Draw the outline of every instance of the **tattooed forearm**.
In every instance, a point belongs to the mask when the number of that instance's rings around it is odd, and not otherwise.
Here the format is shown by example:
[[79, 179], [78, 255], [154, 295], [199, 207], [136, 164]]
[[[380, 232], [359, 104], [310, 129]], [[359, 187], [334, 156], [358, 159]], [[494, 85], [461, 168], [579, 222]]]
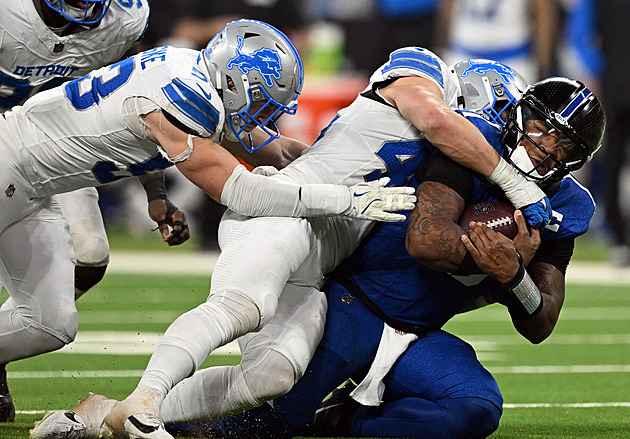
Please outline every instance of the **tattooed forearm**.
[[416, 194], [418, 198], [416, 207], [410, 215], [407, 233], [407, 248], [411, 256], [436, 269], [446, 271], [452, 271], [459, 265], [466, 251], [459, 238], [464, 232], [456, 223], [464, 207], [464, 202], [460, 195], [443, 184], [434, 182], [425, 182], [420, 185]]

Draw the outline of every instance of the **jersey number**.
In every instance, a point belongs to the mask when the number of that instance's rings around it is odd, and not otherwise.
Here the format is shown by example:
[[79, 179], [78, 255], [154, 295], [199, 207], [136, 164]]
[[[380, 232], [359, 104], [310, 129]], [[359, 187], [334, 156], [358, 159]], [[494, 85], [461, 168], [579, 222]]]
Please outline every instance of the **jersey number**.
[[134, 70], [134, 62], [133, 58], [129, 58], [109, 66], [108, 70], [100, 76], [93, 76], [87, 75], [70, 82], [65, 86], [66, 94], [74, 107], [79, 110], [84, 110], [89, 108], [99, 102], [100, 98], [105, 98], [117, 89], [126, 83]]
[[92, 172], [99, 182], [105, 184], [124, 178], [132, 176], [139, 176], [156, 171], [163, 170], [172, 165], [173, 164], [160, 155], [151, 158], [145, 162], [128, 166], [126, 170], [119, 169], [114, 162], [108, 161], [100, 161], [92, 168]]
[[425, 141], [408, 141], [404, 142], [388, 142], [383, 145], [376, 154], [382, 161], [387, 169], [384, 174], [377, 170], [365, 176], [366, 181], [373, 181], [386, 176], [391, 179], [390, 186], [402, 186], [406, 185], [418, 166], [426, 159], [432, 150], [432, 147]]

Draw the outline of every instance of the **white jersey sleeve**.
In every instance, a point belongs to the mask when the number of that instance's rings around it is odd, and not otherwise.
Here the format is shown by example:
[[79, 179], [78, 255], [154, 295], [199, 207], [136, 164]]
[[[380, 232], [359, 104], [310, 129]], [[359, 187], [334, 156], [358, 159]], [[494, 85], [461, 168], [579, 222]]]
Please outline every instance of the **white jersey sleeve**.
[[452, 108], [457, 108], [457, 104], [456, 100], [459, 93], [459, 85], [457, 80], [449, 70], [448, 66], [435, 54], [429, 50], [418, 47], [405, 47], [392, 52], [388, 61], [379, 68], [371, 77], [368, 86], [366, 90], [372, 89], [380, 83], [401, 77], [410, 76], [417, 76], [428, 79], [435, 83], [442, 91], [445, 102]]
[[209, 136], [223, 128], [224, 112], [219, 95], [209, 81], [198, 69], [198, 51], [163, 47], [144, 52], [110, 66], [99, 69], [57, 88], [41, 92], [5, 114], [14, 141], [12, 147], [16, 149], [28, 180], [38, 196], [71, 191], [81, 187], [101, 185], [124, 177], [141, 175], [158, 171], [173, 164], [160, 155], [157, 145], [146, 137], [140, 116], [154, 110], [166, 110], [186, 127], [200, 135]]
[[148, 22], [149, 6], [147, 0], [133, 1], [114, 0], [99, 25], [93, 28], [83, 28], [79, 31], [63, 36], [59, 36], [46, 26], [38, 14], [32, 0], [15, 0], [10, 7], [5, 7], [0, 15], [0, 88], [0, 112], [6, 111], [12, 107], [23, 103], [31, 96], [40, 91], [54, 87], [72, 79], [81, 77], [93, 70], [120, 60], [143, 36]]

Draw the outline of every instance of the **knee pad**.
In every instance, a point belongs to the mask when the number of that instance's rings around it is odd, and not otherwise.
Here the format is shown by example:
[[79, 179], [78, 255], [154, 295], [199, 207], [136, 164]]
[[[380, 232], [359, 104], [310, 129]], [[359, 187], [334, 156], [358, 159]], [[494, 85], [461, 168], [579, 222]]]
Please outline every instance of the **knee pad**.
[[207, 307], [210, 315], [220, 313], [223, 323], [234, 328], [234, 334], [229, 335], [229, 341], [254, 330], [260, 326], [262, 317], [260, 309], [258, 305], [252, 298], [245, 294], [229, 288], [226, 288], [219, 292], [212, 294], [205, 303], [198, 307], [203, 308]]
[[75, 340], [78, 330], [78, 313], [75, 307], [72, 309], [62, 310], [54, 321], [47, 320], [43, 320], [41, 324], [43, 330], [60, 339], [65, 344], [69, 344]]
[[269, 400], [277, 398], [289, 392], [296, 382], [295, 378], [296, 374], [292, 364], [285, 356], [276, 351], [267, 349], [262, 355], [258, 355], [253, 358], [248, 358], [244, 357], [241, 364], [244, 382], [252, 398], [253, 405], [258, 406]]
[[[62, 316], [54, 322], [42, 322], [34, 319], [30, 316], [15, 310], [11, 318], [13, 329], [10, 335], [10, 345], [5, 348], [0, 346], [0, 362], [7, 362], [35, 356], [44, 353], [54, 351], [73, 341], [76, 336], [78, 328], [78, 313], [75, 311]], [[3, 340], [7, 340], [3, 335]]]
[[98, 267], [107, 266], [110, 256], [108, 242], [106, 236], [103, 236], [97, 232], [79, 231], [74, 231], [71, 226], [70, 231], [73, 241], [73, 245], [77, 260], [78, 266], [91, 267]]

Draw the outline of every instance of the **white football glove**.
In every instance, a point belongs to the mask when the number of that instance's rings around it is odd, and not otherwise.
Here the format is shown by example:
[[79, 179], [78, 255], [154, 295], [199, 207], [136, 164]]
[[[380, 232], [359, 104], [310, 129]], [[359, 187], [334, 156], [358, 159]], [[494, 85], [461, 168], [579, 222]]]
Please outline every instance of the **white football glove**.
[[400, 222], [405, 221], [406, 216], [402, 214], [390, 213], [402, 210], [412, 210], [415, 206], [416, 198], [415, 193], [415, 189], [411, 187], [384, 187], [391, 181], [387, 176], [376, 181], [361, 183], [349, 187], [351, 199], [351, 207], [343, 213], [346, 216], [353, 218], [368, 220], [373, 220], [387, 222]]

